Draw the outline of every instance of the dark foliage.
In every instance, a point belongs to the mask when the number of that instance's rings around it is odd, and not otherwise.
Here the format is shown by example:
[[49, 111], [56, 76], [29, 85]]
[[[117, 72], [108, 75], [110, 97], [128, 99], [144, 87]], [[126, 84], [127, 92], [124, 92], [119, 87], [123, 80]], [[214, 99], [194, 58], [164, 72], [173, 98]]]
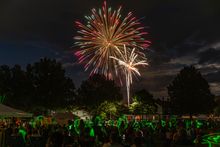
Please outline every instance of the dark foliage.
[[22, 70], [20, 66], [16, 65], [11, 69], [7, 66], [0, 66], [0, 94], [6, 96], [4, 103], [11, 106], [25, 110], [32, 110], [36, 108], [51, 109], [61, 108], [73, 103], [74, 98], [75, 94], [75, 87], [73, 81], [65, 76], [65, 72], [60, 63], [56, 62], [57, 61], [45, 58], [37, 62], [32, 65], [30, 64], [26, 66], [26, 71]]
[[[136, 92], [135, 91], [134, 97], [134, 101], [138, 103], [137, 104], [133, 106], [134, 107], [130, 109], [134, 109], [133, 112], [133, 113], [140, 114], [152, 114], [156, 113], [157, 109], [157, 107], [155, 99], [154, 99], [152, 94], [148, 91], [144, 89], [141, 90]], [[132, 107], [132, 103], [131, 106]]]
[[79, 89], [78, 90], [77, 103], [81, 106], [87, 109], [91, 109], [95, 108], [103, 102], [106, 101], [112, 102], [119, 101], [122, 99], [122, 96], [120, 92], [120, 88], [116, 86], [115, 82], [113, 80], [109, 80], [104, 77], [105, 76], [99, 75], [98, 74], [90, 77], [85, 81], [83, 81]]
[[204, 113], [208, 113], [212, 111], [215, 105], [214, 98], [214, 96], [210, 91], [208, 82], [204, 79], [199, 71], [192, 66], [190, 66], [182, 69], [172, 82], [168, 87], [168, 93], [170, 97], [172, 110], [172, 113], [181, 114], [193, 114]]

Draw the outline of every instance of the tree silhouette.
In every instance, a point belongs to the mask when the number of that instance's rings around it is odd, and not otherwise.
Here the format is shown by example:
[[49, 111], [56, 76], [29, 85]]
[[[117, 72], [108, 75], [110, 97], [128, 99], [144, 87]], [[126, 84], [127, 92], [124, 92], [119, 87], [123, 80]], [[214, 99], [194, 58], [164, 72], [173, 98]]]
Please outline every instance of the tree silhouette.
[[122, 98], [122, 96], [120, 92], [120, 88], [115, 85], [114, 81], [106, 79], [104, 76], [96, 74], [90, 77], [85, 81], [83, 81], [79, 89], [78, 89], [77, 104], [78, 104], [85, 107], [86, 109], [90, 109], [91, 110], [98, 107], [102, 102], [107, 101], [111, 102], [120, 101]]
[[33, 82], [35, 92], [34, 93], [34, 100], [33, 100], [36, 106], [38, 106], [52, 109], [62, 107], [64, 107], [72, 103], [74, 98], [75, 92], [75, 87], [71, 79], [66, 77], [64, 69], [62, 67], [61, 63], [60, 63], [50, 59], [45, 58], [40, 60], [40, 62], [36, 62], [33, 66], [29, 65], [27, 67], [27, 74], [29, 78], [32, 78], [32, 84]]
[[208, 82], [204, 79], [199, 71], [193, 66], [188, 66], [190, 67], [184, 67], [180, 72], [174, 79], [171, 84], [167, 87], [168, 89], [168, 93], [170, 97], [172, 110], [172, 113], [181, 114], [188, 114], [192, 115], [193, 114], [204, 113], [208, 113], [212, 111], [215, 105], [214, 98], [214, 96], [210, 91]]
[[62, 108], [72, 104], [74, 99], [75, 93], [75, 87], [73, 81], [65, 76], [65, 72], [61, 64], [55, 61], [57, 60], [53, 60], [45, 58], [37, 62], [32, 65], [28, 64], [25, 72], [19, 65], [15, 65], [12, 69], [5, 65], [0, 66], [0, 96], [4, 99], [3, 103], [20, 109], [33, 111], [36, 108], [51, 109]]
[[24, 70], [23, 71], [20, 65], [15, 65], [14, 67], [9, 70], [11, 70], [11, 74], [12, 76], [10, 80], [11, 81], [10, 84], [11, 96], [10, 96], [6, 99], [6, 103], [11, 106], [16, 107], [21, 109], [25, 109], [30, 108], [31, 104], [31, 93], [33, 93], [34, 92], [30, 90], [32, 86], [32, 83], [31, 83], [26, 75], [26, 74]]

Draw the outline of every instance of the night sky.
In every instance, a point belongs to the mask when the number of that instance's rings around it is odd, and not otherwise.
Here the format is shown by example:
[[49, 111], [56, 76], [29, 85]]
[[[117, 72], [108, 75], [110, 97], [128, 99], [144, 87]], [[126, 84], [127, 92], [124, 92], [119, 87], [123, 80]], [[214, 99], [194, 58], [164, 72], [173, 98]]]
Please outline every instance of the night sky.
[[[220, 0], [113, 0], [108, 0], [107, 4], [117, 9], [121, 4], [123, 6], [122, 13], [124, 17], [130, 10], [139, 18], [143, 18], [142, 23], [147, 26], [147, 30], [150, 34], [147, 39], [151, 40], [152, 44], [148, 50], [147, 54], [150, 65], [146, 69], [141, 69], [142, 77], [135, 81], [133, 88], [136, 89], [144, 88], [153, 93], [156, 97], [167, 96], [166, 87], [180, 70], [187, 65], [195, 65], [209, 82], [212, 92], [220, 96]], [[75, 47], [73, 38], [76, 33], [76, 28], [73, 21], [79, 20], [83, 22], [85, 15], [90, 15], [90, 9], [102, 7], [103, 0], [0, 0], [0, 64], [6, 64], [12, 66], [17, 63], [24, 67], [29, 63], [33, 63], [40, 60], [43, 57], [53, 58], [63, 63], [67, 76], [71, 77], [76, 85], [80, 85], [81, 81], [88, 78], [88, 72], [84, 72], [82, 65], [77, 64], [74, 52], [77, 48]]]

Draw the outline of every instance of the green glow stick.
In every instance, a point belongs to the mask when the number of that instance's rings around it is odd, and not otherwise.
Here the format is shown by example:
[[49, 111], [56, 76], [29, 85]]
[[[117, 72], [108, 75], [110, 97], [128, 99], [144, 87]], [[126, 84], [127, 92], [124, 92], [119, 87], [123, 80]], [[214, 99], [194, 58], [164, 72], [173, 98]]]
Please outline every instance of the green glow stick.
[[90, 137], [95, 137], [95, 133], [93, 128], [91, 128], [90, 131]]
[[75, 120], [74, 121], [74, 129], [79, 136], [80, 133], [80, 128], [79, 130], [80, 121], [81, 120], [77, 119]]
[[117, 128], [121, 128], [120, 127], [122, 123], [122, 118], [121, 120], [120, 116], [117, 122]]

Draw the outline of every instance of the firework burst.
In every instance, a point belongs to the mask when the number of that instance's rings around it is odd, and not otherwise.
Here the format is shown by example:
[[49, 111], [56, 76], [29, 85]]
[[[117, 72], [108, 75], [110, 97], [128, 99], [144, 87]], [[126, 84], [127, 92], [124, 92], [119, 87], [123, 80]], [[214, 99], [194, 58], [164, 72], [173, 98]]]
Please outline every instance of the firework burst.
[[[85, 70], [91, 69], [91, 74], [96, 73], [104, 74], [107, 78], [114, 78], [114, 75], [118, 75], [117, 70], [115, 67], [116, 61], [108, 59], [110, 56], [118, 58], [120, 55], [117, 50], [123, 49], [123, 44], [130, 48], [136, 48], [135, 52], [141, 56], [145, 56], [141, 51], [149, 46], [150, 42], [144, 39], [143, 36], [147, 34], [147, 32], [144, 32], [144, 27], [142, 27], [138, 19], [136, 19], [130, 11], [123, 20], [121, 14], [121, 7], [116, 10], [112, 10], [110, 7], [108, 8], [105, 1], [101, 9], [95, 10], [97, 9], [91, 9], [92, 13], [91, 16], [85, 16], [87, 23], [85, 25], [80, 22], [76, 21], [76, 24], [79, 29], [78, 34], [79, 35], [73, 38], [76, 40], [75, 45], [79, 47], [79, 50], [74, 54], [78, 57], [79, 63], [85, 63]], [[116, 50], [115, 45], [117, 48]]]
[[125, 45], [124, 44], [124, 49], [123, 53], [116, 45], [115, 47], [118, 52], [120, 56], [119, 58], [112, 56], [109, 57], [111, 58], [118, 62], [119, 67], [117, 68], [120, 70], [124, 73], [125, 77], [126, 88], [127, 92], [127, 98], [128, 106], [130, 103], [130, 84], [131, 86], [133, 79], [132, 81], [132, 76], [141, 76], [141, 75], [137, 67], [138, 66], [144, 66], [148, 65], [145, 58], [141, 57], [141, 59], [136, 52], [135, 54], [135, 48], [133, 48], [131, 52], [128, 51]]

